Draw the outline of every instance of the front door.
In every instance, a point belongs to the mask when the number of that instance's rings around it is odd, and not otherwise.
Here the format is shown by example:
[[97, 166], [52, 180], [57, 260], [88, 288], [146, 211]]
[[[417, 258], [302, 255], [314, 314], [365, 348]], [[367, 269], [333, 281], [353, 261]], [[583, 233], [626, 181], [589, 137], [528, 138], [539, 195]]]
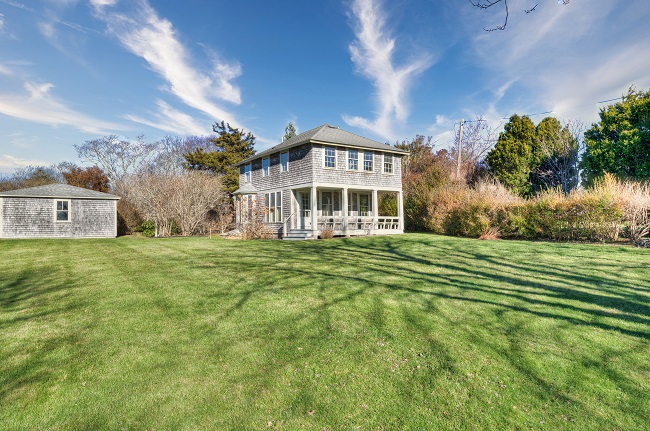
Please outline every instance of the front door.
[[299, 219], [299, 228], [304, 229], [311, 229], [311, 211], [310, 192], [304, 192], [298, 191]]

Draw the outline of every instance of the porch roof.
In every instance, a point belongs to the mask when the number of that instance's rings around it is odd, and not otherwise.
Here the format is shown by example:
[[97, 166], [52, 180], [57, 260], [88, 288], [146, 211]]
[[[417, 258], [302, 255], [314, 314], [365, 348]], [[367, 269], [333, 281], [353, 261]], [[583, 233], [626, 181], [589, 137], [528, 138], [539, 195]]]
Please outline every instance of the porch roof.
[[249, 194], [255, 194], [259, 191], [249, 182], [246, 182], [231, 194], [235, 195], [242, 194], [242, 195]]
[[390, 145], [369, 139], [327, 124], [325, 124], [297, 135], [271, 148], [270, 148], [233, 165], [238, 166], [248, 163], [253, 160], [266, 156], [270, 154], [287, 150], [294, 147], [308, 143], [320, 143], [351, 147], [366, 148], [385, 152], [403, 154], [408, 154], [408, 151], [397, 148]]

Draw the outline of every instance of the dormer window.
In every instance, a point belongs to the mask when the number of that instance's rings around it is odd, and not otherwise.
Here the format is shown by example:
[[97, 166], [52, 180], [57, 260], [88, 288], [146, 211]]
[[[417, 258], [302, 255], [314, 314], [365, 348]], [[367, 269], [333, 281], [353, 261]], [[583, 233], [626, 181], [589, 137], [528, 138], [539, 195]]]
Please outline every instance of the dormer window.
[[250, 163], [245, 165], [245, 170], [244, 168], [245, 174], [245, 182], [250, 182], [251, 180], [251, 165]]

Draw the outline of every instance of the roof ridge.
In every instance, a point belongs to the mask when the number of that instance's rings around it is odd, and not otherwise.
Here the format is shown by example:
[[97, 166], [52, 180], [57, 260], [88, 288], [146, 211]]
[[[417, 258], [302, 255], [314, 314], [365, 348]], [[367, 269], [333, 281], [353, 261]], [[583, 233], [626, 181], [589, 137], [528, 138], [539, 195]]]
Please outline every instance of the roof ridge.
[[[95, 197], [104, 196], [104, 198], [114, 198], [119, 199], [119, 196], [113, 194], [71, 185], [64, 183], [52, 183], [38, 186], [28, 187], [0, 192], [0, 196], [24, 196], [26, 197], [30, 196], [35, 197], [39, 195], [54, 197], [54, 195], [68, 195], [71, 197], [80, 197], [84, 195], [88, 197], [92, 196]], [[79, 196], [72, 196], [76, 193]]]
[[348, 131], [326, 123], [301, 133], [274, 146], [260, 152], [234, 164], [234, 166], [242, 165], [258, 158], [265, 157], [275, 152], [280, 152], [285, 151], [296, 146], [311, 142], [330, 142], [335, 145], [345, 145], [353, 147], [368, 148], [377, 151], [384, 151], [396, 153], [408, 153], [407, 151], [396, 148], [389, 144], [380, 142]]

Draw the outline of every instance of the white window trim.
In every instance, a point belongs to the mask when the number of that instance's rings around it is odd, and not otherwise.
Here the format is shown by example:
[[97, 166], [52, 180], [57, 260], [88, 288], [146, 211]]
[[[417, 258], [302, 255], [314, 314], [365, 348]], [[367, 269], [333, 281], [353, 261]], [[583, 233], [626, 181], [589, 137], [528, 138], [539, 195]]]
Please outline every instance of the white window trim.
[[[323, 156], [322, 163], [323, 169], [327, 169], [334, 170], [337, 168], [338, 160], [338, 152], [336, 147], [334, 146], [323, 146]], [[335, 166], [331, 167], [326, 166], [325, 162], [326, 158], [326, 149], [331, 147], [334, 151], [334, 165]]]
[[[280, 171], [283, 172], [288, 172], [289, 170], [289, 153], [288, 151], [286, 152], [281, 152], [280, 155]], [[285, 154], [286, 154], [287, 161], [286, 164], [286, 170], [282, 162], [282, 155]]]
[[[54, 199], [54, 210], [53, 214], [54, 222], [57, 223], [70, 223], [71, 221], [71, 200], [69, 199]], [[67, 202], [68, 206], [68, 219], [66, 220], [58, 220], [57, 216], [58, 206], [58, 202]]]
[[[283, 219], [282, 204], [282, 199], [283, 195], [282, 190], [277, 191], [264, 193], [264, 205], [265, 209], [264, 220], [265, 223], [281, 223]], [[275, 204], [272, 208], [270, 205], [270, 195], [274, 195]], [[270, 220], [271, 211], [269, 210], [274, 207], [274, 220]], [[278, 199], [278, 194], [279, 196], [279, 202]], [[269, 196], [269, 199], [266, 197]]]
[[[356, 172], [358, 172], [360, 167], [359, 160], [359, 155], [360, 151], [357, 149], [353, 148], [347, 148], [346, 151], [347, 158], [346, 159], [346, 170]], [[357, 167], [356, 169], [350, 168], [350, 151], [356, 151], [357, 155], [356, 160]]]
[[252, 167], [251, 163], [247, 163], [244, 168], [244, 172], [245, 182], [247, 183], [251, 182], [252, 174]]
[[[262, 159], [262, 177], [266, 177], [270, 175], [270, 157], [266, 157]], [[264, 162], [266, 159], [267, 163], [266, 169], [265, 171]]]
[[[368, 151], [364, 150], [363, 153], [364, 157], [363, 160], [363, 164], [362, 171], [366, 173], [373, 173], [374, 171], [375, 164], [374, 159], [374, 152], [372, 151]], [[371, 168], [370, 170], [366, 170], [365, 167], [365, 155], [367, 154], [371, 154]]]
[[[383, 174], [390, 175], [394, 175], [395, 169], [395, 158], [394, 154], [388, 154], [384, 153], [383, 155], [382, 153], [382, 164], [381, 171]], [[391, 172], [387, 172], [385, 169], [385, 159], [387, 155], [391, 156]]]

